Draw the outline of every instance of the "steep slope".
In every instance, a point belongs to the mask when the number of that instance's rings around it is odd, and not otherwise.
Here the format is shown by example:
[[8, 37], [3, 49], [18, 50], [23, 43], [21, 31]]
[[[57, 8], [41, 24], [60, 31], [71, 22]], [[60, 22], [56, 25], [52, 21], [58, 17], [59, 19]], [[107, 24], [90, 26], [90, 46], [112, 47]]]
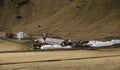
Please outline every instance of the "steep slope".
[[20, 7], [19, 7], [15, 4], [20, 2], [18, 1], [25, 1], [23, 0], [1, 0], [2, 5], [3, 4], [1, 8], [3, 9], [1, 11], [2, 15], [0, 16], [1, 18], [0, 20], [1, 24], [1, 28], [2, 26], [4, 31], [6, 29], [8, 30], [12, 28], [14, 28], [12, 27], [18, 24], [19, 25], [23, 24], [27, 24], [31, 23], [40, 19], [40, 20], [44, 19], [49, 16], [53, 15], [55, 13], [63, 7], [64, 7], [69, 4], [68, 0], [62, 0], [58, 1], [54, 0], [39, 0], [33, 1], [35, 0], [29, 0], [29, 2], [21, 5]]
[[[87, 0], [81, 1], [79, 0], [77, 1], [67, 9], [65, 11], [61, 11], [56, 17], [57, 17], [51, 24], [55, 23], [54, 25], [49, 28], [53, 29], [52, 28], [58, 25], [59, 28], [58, 29], [57, 28], [58, 32], [63, 32], [64, 30], [64, 35], [66, 32], [66, 36], [68, 32], [69, 38], [70, 37], [82, 38], [86, 39], [85, 38], [89, 39], [87, 38], [97, 38], [111, 36], [119, 36], [120, 34], [119, 30], [120, 28], [120, 19], [119, 21], [120, 17], [119, 18], [120, 14], [120, 10], [119, 5], [120, 7], [120, 1], [116, 0], [112, 1], [114, 0], [105, 0], [107, 1], [99, 0]], [[70, 34], [71, 32], [71, 35], [69, 35]], [[61, 27], [60, 25], [61, 23]]]
[[[9, 6], [12, 4], [7, 0], [1, 0], [2, 3], [0, 7], [4, 10], [0, 10], [3, 14], [0, 14], [1, 15], [0, 17], [1, 29], [5, 31], [15, 31], [13, 32], [24, 31], [30, 33], [34, 33], [38, 32], [41, 33], [45, 32], [53, 34], [60, 35], [67, 38], [80, 39], [91, 39], [108, 37], [113, 36], [120, 36], [120, 30], [119, 32], [120, 26], [120, 7], [120, 1], [118, 0], [29, 0], [29, 2], [25, 4], [24, 4], [18, 8], [16, 8]], [[3, 3], [2, 1], [4, 1]]]

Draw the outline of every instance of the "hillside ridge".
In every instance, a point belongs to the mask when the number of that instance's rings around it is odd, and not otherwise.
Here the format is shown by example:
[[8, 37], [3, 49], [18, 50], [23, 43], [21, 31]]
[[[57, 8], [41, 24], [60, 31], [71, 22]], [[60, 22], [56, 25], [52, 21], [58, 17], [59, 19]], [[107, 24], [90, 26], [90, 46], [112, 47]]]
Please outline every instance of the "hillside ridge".
[[79, 39], [93, 39], [100, 38], [111, 37], [120, 36], [120, 13], [120, 1], [118, 0], [0, 0], [0, 31], [5, 32], [14, 32], [23, 31], [29, 33], [41, 33], [45, 32], [56, 35], [59, 35], [66, 38]]

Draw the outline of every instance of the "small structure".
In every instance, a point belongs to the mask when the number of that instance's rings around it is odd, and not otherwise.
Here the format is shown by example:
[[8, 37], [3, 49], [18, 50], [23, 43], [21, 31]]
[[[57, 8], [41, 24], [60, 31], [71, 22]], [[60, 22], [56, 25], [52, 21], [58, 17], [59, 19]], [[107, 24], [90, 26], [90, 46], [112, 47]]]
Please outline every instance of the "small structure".
[[27, 35], [23, 32], [18, 32], [17, 35], [17, 39], [20, 40], [21, 40], [27, 37]]
[[46, 43], [53, 44], [60, 44], [65, 40], [60, 37], [46, 37], [45, 40]]

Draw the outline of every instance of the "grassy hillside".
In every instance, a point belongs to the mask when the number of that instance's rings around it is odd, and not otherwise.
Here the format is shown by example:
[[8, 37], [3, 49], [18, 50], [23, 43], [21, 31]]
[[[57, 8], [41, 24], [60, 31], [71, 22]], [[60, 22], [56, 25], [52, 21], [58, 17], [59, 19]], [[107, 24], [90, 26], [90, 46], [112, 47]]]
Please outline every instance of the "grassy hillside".
[[[29, 2], [21, 4], [20, 7], [16, 7], [16, 4], [14, 4], [7, 0], [0, 0], [1, 8], [0, 13], [0, 27], [1, 31], [12, 31], [16, 32], [20, 31], [24, 31], [28, 33], [40, 33], [47, 32], [53, 34], [59, 35], [67, 38], [78, 39], [91, 39], [108, 37], [115, 36], [120, 36], [120, 13], [120, 1], [118, 0], [29, 0]], [[18, 0], [14, 0], [12, 1], [16, 1]]]

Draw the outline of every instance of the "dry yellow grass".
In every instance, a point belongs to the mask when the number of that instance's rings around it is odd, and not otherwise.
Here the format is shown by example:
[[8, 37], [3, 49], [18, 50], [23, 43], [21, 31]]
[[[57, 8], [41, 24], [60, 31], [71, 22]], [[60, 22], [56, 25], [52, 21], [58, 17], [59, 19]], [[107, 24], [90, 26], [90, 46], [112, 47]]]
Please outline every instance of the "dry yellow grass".
[[[16, 51], [25, 50], [29, 48], [29, 46], [27, 46], [17, 43], [3, 40], [0, 40], [0, 51]], [[16, 41], [17, 41], [17, 40], [16, 39]]]
[[[85, 50], [73, 51], [61, 51], [45, 52], [37, 52], [21, 53], [1, 53], [0, 56], [0, 69], [3, 70], [118, 70], [120, 69], [119, 64], [120, 66], [120, 62], [119, 49], [112, 49], [112, 51], [111, 53], [111, 49], [108, 49], [106, 53], [106, 50], [94, 51]], [[46, 62], [42, 60], [51, 60], [53, 59], [61, 59], [61, 61]], [[84, 59], [72, 60], [64, 60], [67, 59], [73, 59], [76, 58], [83, 58]], [[90, 58], [93, 57], [100, 57], [103, 56], [110, 56], [110, 57], [94, 58]], [[14, 64], [3, 64], [5, 63], [12, 63]], [[119, 56], [114, 56], [114, 55], [118, 55]], [[89, 59], [85, 59], [86, 58], [87, 58]], [[44, 62], [39, 62], [42, 61]], [[14, 63], [16, 63], [17, 61], [17, 64]], [[1, 65], [2, 64], [4, 65]]]
[[[66, 0], [30, 0], [30, 2], [29, 3], [24, 5], [20, 8], [14, 8], [10, 6], [11, 4], [7, 1], [9, 0], [0, 0], [0, 31], [4, 32], [9, 31], [15, 32], [15, 33], [19, 31], [24, 31], [28, 33], [36, 33], [40, 34], [44, 32], [53, 33], [51, 34], [61, 35], [59, 36], [75, 39], [80, 39], [84, 40], [114, 36], [120, 36], [120, 19], [120, 1], [118, 0]], [[0, 53], [0, 70], [120, 70], [120, 57], [119, 52], [120, 54], [120, 50], [118, 47], [117, 49], [113, 49], [91, 50], [87, 50], [67, 51], [63, 51], [43, 52], [37, 52], [17, 53]], [[7, 51], [20, 50], [24, 48], [28, 48], [28, 46], [23, 45], [16, 43], [11, 42], [2, 40], [0, 40], [0, 51]], [[45, 60], [62, 60], [60, 61], [55, 61], [51, 62], [43, 61]], [[18, 16], [22, 16], [22, 19], [17, 19], [16, 17]], [[91, 58], [93, 57], [101, 57], [99, 58]], [[80, 58], [78, 60], [74, 60], [78, 58]], [[67, 60], [67, 59], [71, 59], [72, 60]], [[102, 57], [102, 56], [106, 56], [106, 57]], [[0, 35], [3, 34], [2, 32]]]
[[[120, 48], [115, 48], [111, 49], [107, 49], [91, 50], [80, 50], [64, 51], [52, 51], [36, 52], [25, 52], [9, 53], [0, 53], [0, 70], [118, 70], [120, 69], [119, 64], [120, 66]], [[12, 42], [1, 40], [0, 41], [0, 51], [8, 51], [17, 50], [21, 50], [21, 48], [28, 48], [27, 46]]]

